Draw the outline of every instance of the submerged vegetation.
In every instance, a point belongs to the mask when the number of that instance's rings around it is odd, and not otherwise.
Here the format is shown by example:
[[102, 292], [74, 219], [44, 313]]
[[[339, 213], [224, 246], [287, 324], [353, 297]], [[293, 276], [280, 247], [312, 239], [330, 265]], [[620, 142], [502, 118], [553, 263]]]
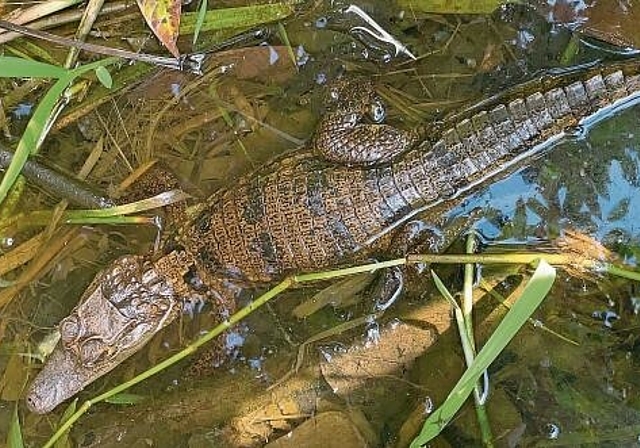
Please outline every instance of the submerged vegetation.
[[[379, 1], [374, 16], [385, 18], [383, 27], [363, 10], [364, 24], [343, 18], [340, 11], [301, 0], [260, 4], [229, 2], [213, 9], [204, 1], [181, 12], [179, 2], [163, 2], [155, 9], [141, 1], [143, 15], [159, 42], [141, 24], [141, 12], [122, 2], [88, 2], [79, 16], [76, 11], [47, 10], [48, 19], [37, 20], [46, 4], [11, 12], [0, 9], [0, 19], [25, 26], [33, 39], [20, 38], [21, 27], [0, 35], [0, 127], [5, 135], [0, 147], [12, 146], [12, 162], [4, 170], [0, 191], [2, 236], [0, 318], [0, 399], [15, 402], [10, 414], [0, 414], [0, 429], [7, 430], [6, 446], [69, 446], [71, 429], [77, 427], [76, 441], [89, 431], [104, 433], [103, 423], [84, 414], [99, 402], [138, 402], [122, 392], [162, 372], [161, 378], [135, 393], [155, 397], [158, 422], [168, 417], [162, 413], [179, 407], [170, 396], [189, 393], [181, 383], [191, 375], [182, 361], [222, 334], [245, 340], [257, 333], [262, 339], [243, 348], [227, 347], [230, 364], [202, 390], [225, 404], [217, 415], [206, 402], [194, 403], [216, 417], [207, 422], [229, 446], [259, 445], [325, 413], [339, 411], [344, 424], [365, 435], [369, 446], [424, 446], [444, 430], [449, 444], [466, 444], [477, 435], [450, 424], [473, 393], [484, 446], [526, 443], [557, 438], [556, 426], [537, 405], [538, 395], [572, 427], [571, 443], [594, 442], [574, 420], [594, 410], [576, 409], [569, 404], [577, 396], [581, 406], [597, 406], [577, 390], [581, 383], [567, 367], [571, 359], [591, 350], [632, 371], [636, 366], [634, 326], [639, 307], [634, 286], [618, 279], [638, 281], [636, 231], [630, 223], [638, 190], [638, 159], [634, 149], [613, 147], [607, 163], [583, 148], [555, 164], [552, 155], [505, 180], [526, 185], [508, 207], [492, 197], [501, 187], [476, 194], [450, 214], [468, 216], [475, 207], [485, 208], [478, 227], [485, 240], [529, 242], [535, 238], [554, 241], [552, 248], [476, 251], [463, 254], [419, 254], [324, 272], [292, 275], [265, 293], [240, 297], [246, 305], [223, 322], [203, 322], [212, 330], [155, 338], [146, 356], [154, 362], [146, 371], [132, 362], [110, 380], [119, 384], [100, 385], [70, 405], [57, 421], [29, 416], [20, 403], [26, 377], [33, 376], [37, 328], [54, 326], [81, 294], [73, 292], [109, 258], [121, 253], [146, 249], [154, 240], [147, 227], [165, 229], [156, 217], [140, 213], [186, 200], [191, 196], [178, 190], [100, 210], [69, 210], [64, 188], [44, 193], [32, 190], [19, 174], [29, 158], [55, 164], [63, 174], [78, 173], [72, 187], [92, 195], [95, 186], [126, 197], [130, 182], [122, 179], [159, 158], [208, 192], [304, 140], [315, 124], [308, 104], [316, 102], [313, 86], [345, 68], [385, 81], [380, 94], [392, 107], [388, 120], [415, 126], [480, 96], [479, 88], [493, 93], [550, 66], [577, 64], [594, 56], [563, 26], [544, 48], [534, 38], [545, 35], [548, 25], [535, 10], [493, 2], [400, 1], [396, 7]], [[436, 318], [448, 319], [453, 308], [464, 356], [448, 346], [443, 357], [465, 359], [467, 368], [453, 387], [432, 392], [420, 361], [439, 349], [431, 332], [412, 344], [425, 348], [408, 360], [392, 360], [402, 368], [373, 375], [375, 369], [351, 372], [354, 378], [376, 381], [389, 378], [411, 391], [407, 403], [400, 394], [374, 395], [389, 384], [354, 382], [355, 396], [346, 396], [329, 373], [331, 357], [358, 355], [380, 337], [379, 326], [393, 328], [397, 319], [437, 328]], [[294, 286], [378, 271], [395, 265], [422, 272], [405, 305], [374, 315], [364, 303], [341, 303], [352, 295], [368, 295], [370, 280], [331, 293], [334, 310], [313, 309], [302, 324], [289, 318], [291, 304], [309, 299], [306, 289], [289, 290]], [[526, 349], [500, 355], [527, 320], [576, 351], [536, 362], [523, 360], [521, 372], [507, 358], [527, 353]], [[474, 302], [505, 293], [509, 305], [491, 305], [491, 309], [509, 309], [490, 336], [478, 337], [470, 318]], [[531, 317], [551, 290], [553, 303], [578, 295], [580, 290], [594, 289], [603, 311], [593, 311], [594, 322], [586, 322], [589, 306], [566, 313], [562, 303], [546, 304], [549, 323]], [[491, 419], [491, 397], [486, 401], [487, 384], [504, 386], [501, 406], [514, 411], [517, 401], [536, 417], [507, 424]], [[323, 346], [319, 368], [304, 370], [306, 348], [365, 329], [365, 343], [329, 351]], [[625, 375], [619, 394], [609, 393], [629, 409], [629, 425], [640, 423], [634, 380]], [[456, 271], [440, 270], [446, 264], [465, 265], [461, 306], [455, 302]], [[79, 285], [62, 287], [63, 302], [53, 298], [47, 284], [64, 283], [74, 272], [82, 272]], [[421, 303], [425, 289], [448, 299], [440, 312]], [[70, 35], [79, 19], [81, 23], [74, 38], [57, 39], [37, 29], [52, 28], [53, 35]], [[604, 421], [611, 441], [630, 436]], [[560, 364], [545, 367], [545, 384], [532, 373], [553, 358]], [[578, 171], [578, 181], [566, 182], [560, 168]], [[566, 284], [559, 287], [553, 266], [564, 267]], [[618, 198], [613, 187], [627, 181], [628, 197]], [[457, 371], [436, 363], [438, 373], [451, 379]], [[495, 281], [490, 289], [476, 285], [478, 275]], [[602, 343], [574, 348], [585, 335]], [[496, 265], [524, 265], [516, 271], [497, 271]], [[619, 257], [585, 233], [591, 233], [620, 253]], [[363, 420], [364, 424], [346, 410], [360, 406]], [[626, 327], [611, 333], [612, 321], [623, 320]], [[157, 446], [170, 446], [173, 442], [167, 433]], [[266, 383], [278, 390], [265, 399]], [[405, 405], [396, 415], [380, 411]], [[297, 355], [296, 369], [282, 376]], [[115, 224], [144, 225], [113, 230]], [[113, 50], [123, 43], [126, 38], [131, 49]], [[250, 381], [245, 378], [234, 370], [249, 371]], [[327, 382], [332, 390], [316, 394]], [[64, 53], [50, 42], [66, 45]], [[552, 49], [557, 59], [545, 60]], [[245, 387], [247, 396], [233, 395]], [[46, 194], [63, 200], [57, 205]], [[252, 46], [268, 39], [269, 46]]]

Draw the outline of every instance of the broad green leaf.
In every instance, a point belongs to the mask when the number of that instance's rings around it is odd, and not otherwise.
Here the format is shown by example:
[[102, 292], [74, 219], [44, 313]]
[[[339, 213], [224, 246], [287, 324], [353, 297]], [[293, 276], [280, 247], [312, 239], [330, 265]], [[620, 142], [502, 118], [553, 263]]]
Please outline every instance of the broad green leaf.
[[33, 78], [61, 78], [69, 75], [69, 71], [61, 67], [45, 63], [32, 60], [8, 56], [0, 56], [0, 77]]
[[101, 66], [100, 66], [95, 69], [95, 73], [97, 78], [102, 85], [106, 88], [110, 89], [111, 88], [113, 84], [113, 80], [109, 72], [105, 67]]
[[[294, 10], [292, 2], [286, 3], [278, 3], [232, 8], [215, 9], [207, 11], [200, 31], [212, 31], [225, 29], [240, 28], [246, 29], [285, 18], [292, 14]], [[181, 34], [189, 34], [194, 33], [199, 19], [197, 13], [185, 13], [183, 16], [180, 31]]]
[[179, 58], [180, 54], [176, 44], [180, 30], [181, 0], [137, 0], [138, 5], [148, 25], [156, 36], [174, 57]]
[[433, 412], [424, 424], [420, 434], [412, 441], [411, 448], [420, 448], [436, 437], [454, 416], [474, 389], [477, 382], [481, 375], [502, 351], [547, 295], [555, 279], [556, 273], [555, 269], [546, 262], [541, 260], [521, 295], [479, 353], [475, 359], [462, 376], [445, 401], [437, 410]]
[[519, 3], [519, 0], [398, 0], [399, 7], [431, 13], [444, 14], [489, 14], [496, 10], [500, 5], [508, 3]]

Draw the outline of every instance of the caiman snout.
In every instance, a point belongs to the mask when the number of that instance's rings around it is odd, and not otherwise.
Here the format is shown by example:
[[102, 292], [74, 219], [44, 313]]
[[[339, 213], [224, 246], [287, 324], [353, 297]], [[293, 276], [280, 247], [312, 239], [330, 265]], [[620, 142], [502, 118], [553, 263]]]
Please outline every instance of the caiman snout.
[[180, 302], [170, 282], [157, 272], [156, 266], [145, 256], [124, 256], [115, 261], [95, 278], [72, 313], [59, 324], [61, 338], [47, 362], [29, 388], [26, 399], [29, 409], [37, 413], [46, 413], [52, 410], [59, 404], [79, 392], [90, 383], [110, 371], [146, 344], [157, 332], [176, 318], [180, 312]]

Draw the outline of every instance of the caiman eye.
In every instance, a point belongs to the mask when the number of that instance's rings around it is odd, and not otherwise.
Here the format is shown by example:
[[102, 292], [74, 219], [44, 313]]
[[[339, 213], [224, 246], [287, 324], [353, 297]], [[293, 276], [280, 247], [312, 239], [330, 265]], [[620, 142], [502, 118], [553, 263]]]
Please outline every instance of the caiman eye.
[[375, 123], [381, 123], [385, 119], [386, 115], [386, 109], [384, 105], [381, 100], [375, 100], [370, 106], [369, 114], [371, 120]]
[[80, 360], [83, 365], [87, 367], [91, 367], [97, 362], [102, 359], [108, 350], [108, 345], [99, 339], [91, 339], [86, 341], [81, 345], [80, 350]]
[[70, 315], [61, 322], [59, 327], [62, 342], [65, 346], [76, 341], [80, 335], [81, 331], [81, 327], [77, 318], [75, 315]]

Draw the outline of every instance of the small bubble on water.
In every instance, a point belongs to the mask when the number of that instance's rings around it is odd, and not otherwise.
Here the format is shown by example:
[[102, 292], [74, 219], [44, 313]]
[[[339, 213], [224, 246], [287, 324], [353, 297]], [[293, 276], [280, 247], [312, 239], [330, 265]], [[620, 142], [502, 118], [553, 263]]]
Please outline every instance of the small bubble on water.
[[31, 115], [31, 112], [33, 108], [33, 104], [25, 103], [20, 103], [13, 109], [12, 114], [16, 119], [26, 118], [27, 117]]
[[316, 28], [322, 29], [326, 27], [328, 23], [328, 19], [324, 16], [317, 19], [316, 18], [315, 24]]
[[546, 426], [548, 439], [553, 440], [559, 439], [558, 438], [560, 434], [560, 427], [557, 425], [553, 423], [548, 423]]
[[269, 50], [269, 65], [273, 65], [278, 61], [280, 57], [277, 51], [272, 46], [268, 46]]
[[296, 49], [296, 61], [298, 66], [301, 67], [305, 65], [310, 59], [310, 55], [306, 52], [305, 48], [301, 45], [299, 45]]
[[551, 367], [553, 363], [549, 357], [544, 357], [540, 362], [540, 366], [547, 369]]
[[1, 239], [0, 240], [0, 244], [3, 248], [8, 249], [12, 247], [15, 243], [15, 239], [11, 237], [5, 237]]
[[433, 412], [434, 408], [434, 404], [432, 399], [428, 396], [425, 398], [424, 405], [424, 414], [427, 415], [431, 414]]
[[631, 297], [630, 299], [631, 305], [633, 309], [633, 313], [636, 315], [638, 315], [640, 311], [640, 298], [638, 297]]

